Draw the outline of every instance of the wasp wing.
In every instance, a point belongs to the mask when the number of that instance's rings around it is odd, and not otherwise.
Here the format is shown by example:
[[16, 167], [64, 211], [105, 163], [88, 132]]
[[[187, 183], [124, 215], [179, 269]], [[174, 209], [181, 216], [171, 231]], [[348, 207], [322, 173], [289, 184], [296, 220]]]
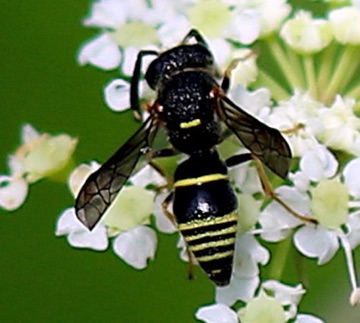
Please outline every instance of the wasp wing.
[[115, 198], [131, 174], [141, 155], [145, 153], [151, 146], [158, 128], [158, 122], [150, 116], [143, 124], [139, 130], [122, 146], [116, 151], [114, 155], [101, 166], [100, 169], [90, 175], [85, 182], [78, 195], [75, 204], [76, 217], [87, 227], [92, 230]]
[[281, 177], [286, 178], [290, 167], [291, 159], [291, 151], [287, 142], [279, 131], [266, 125], [244, 111], [224, 95], [217, 111], [220, 118], [234, 134], [238, 137], [245, 147], [275, 173]]

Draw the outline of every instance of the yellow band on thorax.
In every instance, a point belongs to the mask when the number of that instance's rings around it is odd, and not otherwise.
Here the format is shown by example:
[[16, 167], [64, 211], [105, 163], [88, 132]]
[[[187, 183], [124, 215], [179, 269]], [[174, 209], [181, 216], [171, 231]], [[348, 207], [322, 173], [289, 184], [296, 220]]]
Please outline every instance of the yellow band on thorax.
[[188, 122], [184, 122], [180, 123], [180, 127], [181, 129], [185, 129], [197, 126], [201, 124], [201, 120], [199, 119], [196, 119], [192, 120]]
[[208, 175], [205, 175], [200, 177], [194, 178], [183, 179], [175, 182], [173, 187], [190, 186], [195, 185], [199, 185], [203, 183], [221, 180], [225, 179], [228, 180], [228, 176], [224, 174], [212, 174]]

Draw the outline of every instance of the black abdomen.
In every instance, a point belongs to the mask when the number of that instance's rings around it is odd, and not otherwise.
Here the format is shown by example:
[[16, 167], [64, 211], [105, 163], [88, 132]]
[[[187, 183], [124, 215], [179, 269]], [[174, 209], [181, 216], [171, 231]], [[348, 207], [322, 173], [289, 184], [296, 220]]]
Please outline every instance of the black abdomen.
[[[237, 199], [227, 179], [215, 180], [207, 182], [197, 185], [187, 185], [176, 187], [173, 208], [176, 219], [180, 230], [190, 250], [194, 255], [203, 269], [208, 275], [210, 279], [220, 286], [229, 284], [231, 276], [237, 226]], [[219, 174], [209, 175], [215, 178]]]

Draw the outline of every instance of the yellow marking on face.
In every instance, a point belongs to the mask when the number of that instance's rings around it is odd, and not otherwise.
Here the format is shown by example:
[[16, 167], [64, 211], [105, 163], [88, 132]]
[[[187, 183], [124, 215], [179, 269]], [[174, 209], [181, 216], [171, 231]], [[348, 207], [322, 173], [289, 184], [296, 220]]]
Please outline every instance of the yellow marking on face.
[[225, 179], [228, 180], [228, 175], [222, 174], [209, 174], [211, 175], [206, 175], [195, 178], [191, 178], [179, 180], [174, 183], [174, 187], [198, 185], [208, 182], [216, 181]]
[[211, 231], [205, 232], [201, 234], [189, 236], [186, 236], [186, 241], [188, 242], [192, 242], [192, 241], [208, 237], [213, 237], [221, 235], [231, 234], [232, 233], [236, 233], [237, 229], [235, 225], [221, 230]]
[[[193, 245], [189, 246], [189, 249], [193, 252], [194, 252], [210, 248], [234, 245], [236, 240], [235, 238], [229, 238], [224, 240], [214, 241], [208, 242], [197, 245]], [[186, 238], [185, 239], [186, 241]]]
[[187, 129], [193, 127], [195, 127], [201, 124], [201, 120], [199, 119], [195, 119], [193, 120], [192, 120], [188, 122], [184, 122], [180, 123], [180, 128], [183, 129]]
[[212, 255], [209, 255], [200, 257], [196, 257], [196, 259], [200, 262], [207, 262], [224, 258], [231, 256], [235, 253], [234, 252], [233, 250], [228, 250], [230, 251], [216, 253]]
[[216, 217], [210, 216], [204, 219], [198, 219], [192, 220], [188, 222], [179, 224], [178, 227], [180, 231], [194, 229], [208, 226], [220, 224], [229, 222], [236, 221], [238, 217], [236, 212], [234, 212], [225, 215], [221, 217]]

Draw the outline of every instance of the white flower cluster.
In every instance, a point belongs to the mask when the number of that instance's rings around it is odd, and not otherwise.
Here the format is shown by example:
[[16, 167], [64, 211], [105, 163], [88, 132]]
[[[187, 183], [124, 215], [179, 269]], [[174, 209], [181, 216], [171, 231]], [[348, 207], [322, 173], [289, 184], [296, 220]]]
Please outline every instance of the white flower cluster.
[[[357, 171], [360, 161], [360, 119], [356, 116], [358, 100], [360, 96], [360, 85], [354, 80], [359, 59], [354, 60], [360, 53], [359, 25], [360, 9], [356, 0], [352, 6], [344, 3], [321, 17], [315, 19], [309, 11], [299, 11], [290, 17], [291, 7], [286, 1], [183, 0], [172, 3], [160, 0], [146, 1], [137, 0], [130, 4], [115, 0], [99, 0], [94, 3], [89, 17], [84, 20], [84, 25], [101, 28], [101, 33], [82, 47], [78, 57], [80, 64], [90, 64], [105, 70], [118, 68], [120, 76], [105, 87], [105, 100], [111, 109], [121, 112], [129, 107], [129, 82], [137, 52], [141, 49], [162, 50], [179, 44], [189, 28], [198, 28], [205, 37], [220, 69], [224, 70], [235, 57], [239, 63], [232, 73], [229, 96], [243, 108], [264, 122], [282, 131], [291, 145], [297, 164], [288, 181], [276, 189], [277, 196], [297, 213], [313, 219], [309, 221], [300, 220], [276, 201], [263, 205], [263, 198], [258, 199], [261, 187], [255, 168], [244, 164], [231, 170], [240, 203], [240, 226], [237, 238], [233, 275], [229, 286], [215, 289], [217, 305], [201, 308], [196, 315], [206, 322], [252, 322], [263, 322], [264, 312], [273, 314], [273, 322], [322, 322], [313, 316], [297, 314], [297, 306], [304, 291], [301, 286], [293, 289], [276, 282], [260, 282], [259, 266], [270, 262], [270, 254], [256, 239], [278, 242], [292, 236], [295, 247], [305, 256], [318, 259], [318, 264], [326, 264], [341, 247], [345, 252], [353, 292], [351, 296], [352, 305], [358, 303], [359, 293], [351, 251], [360, 244], [358, 231], [360, 227], [360, 180]], [[156, 214], [157, 223], [166, 222], [167, 232], [174, 232], [174, 227], [161, 213], [159, 205], [160, 196], [143, 189], [144, 183], [135, 183], [139, 177], [136, 173], [130, 180], [134, 185], [125, 188], [97, 228], [91, 234], [78, 226], [74, 231], [71, 225], [63, 226], [62, 220], [71, 216], [71, 221], [75, 221], [73, 210], [63, 214], [58, 223], [57, 234], [68, 234], [69, 243], [74, 246], [107, 249], [107, 237], [116, 235], [113, 245], [114, 252], [135, 268], [145, 268], [147, 259], [155, 257], [156, 235], [148, 226], [150, 213]], [[154, 98], [145, 82], [140, 81], [140, 95], [142, 99]], [[150, 204], [144, 202], [140, 210], [128, 201], [141, 194], [142, 202], [147, 195]], [[277, 66], [285, 81], [281, 83], [271, 73], [268, 66]], [[229, 308], [239, 300], [247, 305], [237, 313]], [[222, 154], [230, 149], [228, 141], [218, 147]], [[89, 237], [99, 229], [102, 237], [97, 240]], [[75, 231], [84, 235], [82, 242], [73, 238]], [[148, 183], [160, 180], [147, 173]], [[119, 208], [116, 216], [110, 214], [114, 208]], [[257, 50], [247, 48], [256, 42]], [[151, 208], [151, 202], [155, 197], [155, 210]], [[253, 87], [254, 91], [248, 91], [245, 87]], [[269, 52], [264, 59], [257, 58]], [[147, 61], [142, 68], [145, 72]]]
[[[282, 21], [290, 12], [290, 7], [285, 0], [269, 1], [232, 1], [210, 0], [190, 1], [184, 0], [174, 3], [163, 0], [149, 1], [140, 0], [129, 2], [113, 0], [99, 0], [94, 3], [90, 16], [84, 20], [84, 26], [100, 27], [102, 32], [83, 46], [79, 52], [78, 60], [80, 64], [91, 64], [101, 69], [108, 70], [118, 68], [123, 78], [111, 81], [105, 88], [105, 100], [110, 108], [116, 111], [120, 111], [129, 108], [129, 85], [125, 76], [131, 76], [135, 61], [137, 52], [141, 49], [161, 50], [178, 44], [190, 28], [198, 28], [205, 35], [219, 67], [225, 68], [231, 59], [235, 57], [247, 57], [247, 51], [240, 50], [224, 39], [230, 38], [234, 41], [243, 44], [250, 44], [262, 37], [266, 37], [278, 29]], [[234, 71], [234, 76], [245, 85], [255, 80], [257, 71], [255, 63], [255, 55], [245, 58], [238, 66], [239, 73]], [[140, 85], [142, 97], [147, 97], [146, 85], [144, 81]], [[142, 70], [146, 69], [145, 63]]]
[[208, 323], [216, 323], [220, 322], [233, 323], [244, 322], [253, 322], [262, 323], [271, 322], [284, 323], [290, 321], [297, 323], [322, 323], [322, 320], [312, 315], [306, 314], [297, 314], [297, 307], [300, 302], [302, 297], [306, 292], [300, 284], [294, 287], [288, 286], [273, 280], [269, 280], [262, 283], [257, 295], [247, 302], [245, 307], [236, 312], [224, 304], [220, 303], [203, 307], [196, 312], [196, 317], [201, 320]]
[[[78, 55], [80, 65], [90, 64], [104, 70], [119, 69], [119, 78], [109, 82], [104, 91], [105, 101], [112, 110], [121, 111], [129, 108], [129, 79], [132, 75], [136, 56], [140, 49], [148, 49], [160, 52], [181, 42], [185, 34], [192, 28], [197, 28], [205, 37], [220, 69], [224, 71], [234, 58], [238, 59], [237, 67], [232, 71], [229, 96], [244, 109], [265, 123], [280, 130], [288, 140], [295, 157], [289, 180], [281, 182], [275, 192], [278, 197], [288, 208], [275, 201], [266, 202], [255, 166], [246, 163], [230, 170], [239, 201], [239, 224], [231, 285], [216, 288], [216, 304], [201, 308], [196, 314], [197, 318], [206, 322], [279, 322], [318, 323], [323, 321], [313, 316], [297, 313], [297, 307], [305, 291], [301, 286], [289, 287], [275, 281], [262, 281], [259, 266], [270, 262], [270, 253], [259, 241], [278, 242], [288, 238], [305, 257], [316, 258], [319, 265], [328, 263], [340, 248], [344, 251], [352, 288], [350, 303], [356, 306], [360, 299], [352, 253], [360, 242], [360, 120], [357, 116], [360, 96], [360, 84], [356, 77], [360, 67], [360, 3], [354, 0], [352, 6], [343, 1], [335, 1], [338, 7], [315, 19], [309, 11], [298, 11], [291, 15], [292, 7], [284, 0], [237, 1], [233, 0], [180, 0], [173, 2], [162, 0], [97, 0], [92, 6], [90, 14], [83, 22], [85, 26], [98, 28], [100, 33], [82, 46]], [[78, 222], [73, 208], [66, 209], [57, 221], [56, 236], [66, 236], [72, 247], [106, 250], [111, 240], [114, 253], [134, 268], [143, 269], [155, 255], [157, 244], [156, 229], [170, 234], [176, 231], [174, 224], [163, 214], [160, 204], [169, 192], [152, 189], [165, 186], [164, 179], [148, 165], [133, 175], [97, 226], [90, 232]], [[65, 135], [52, 137], [46, 134], [40, 135], [30, 125], [23, 127], [23, 144], [9, 160], [10, 175], [0, 176], [0, 206], [12, 211], [23, 203], [27, 194], [28, 184], [45, 177], [55, 176], [68, 165], [77, 141]], [[86, 177], [100, 166], [96, 163], [78, 166], [72, 173], [69, 180], [70, 190], [75, 197]], [[218, 147], [223, 156], [242, 150], [229, 139]], [[140, 85], [141, 100], [155, 97], [142, 79]], [[180, 238], [181, 258], [188, 261], [184, 241]], [[237, 313], [229, 307], [240, 301], [246, 304]], [[306, 216], [308, 221], [295, 217], [294, 213]], [[148, 61], [142, 67], [145, 72]], [[273, 74], [281, 74], [278, 80]]]
[[8, 166], [10, 171], [10, 175], [0, 175], [0, 206], [5, 209], [11, 211], [17, 209], [24, 203], [28, 193], [28, 186], [33, 183], [43, 178], [51, 178], [61, 177], [61, 172], [65, 170], [70, 163], [72, 155], [77, 145], [77, 140], [65, 134], [53, 136], [46, 133], [42, 134], [38, 133], [29, 123], [22, 127], [21, 141], [21, 145], [14, 154], [10, 155], [8, 161]]
[[[84, 227], [76, 217], [74, 208], [66, 209], [61, 215], [57, 223], [56, 230], [56, 235], [61, 236], [65, 234], [70, 245], [77, 248], [89, 248], [95, 250], [106, 250], [109, 245], [109, 239], [112, 239], [112, 246], [114, 253], [130, 265], [137, 269], [142, 269], [146, 267], [148, 259], [153, 259], [155, 255], [157, 244], [157, 239], [155, 231], [147, 226], [151, 220], [151, 213], [156, 216], [157, 227], [161, 232], [172, 233], [176, 231], [175, 227], [160, 211], [160, 209], [153, 209], [160, 204], [154, 202], [155, 196], [155, 192], [144, 188], [150, 184], [160, 186], [165, 184], [164, 179], [159, 175], [149, 166], [146, 166], [130, 178], [131, 186], [125, 186], [107, 211], [101, 222], [91, 231]], [[89, 174], [95, 171], [99, 168], [99, 164], [94, 162], [89, 165], [83, 164], [74, 169], [69, 179], [69, 186], [74, 198]]]

